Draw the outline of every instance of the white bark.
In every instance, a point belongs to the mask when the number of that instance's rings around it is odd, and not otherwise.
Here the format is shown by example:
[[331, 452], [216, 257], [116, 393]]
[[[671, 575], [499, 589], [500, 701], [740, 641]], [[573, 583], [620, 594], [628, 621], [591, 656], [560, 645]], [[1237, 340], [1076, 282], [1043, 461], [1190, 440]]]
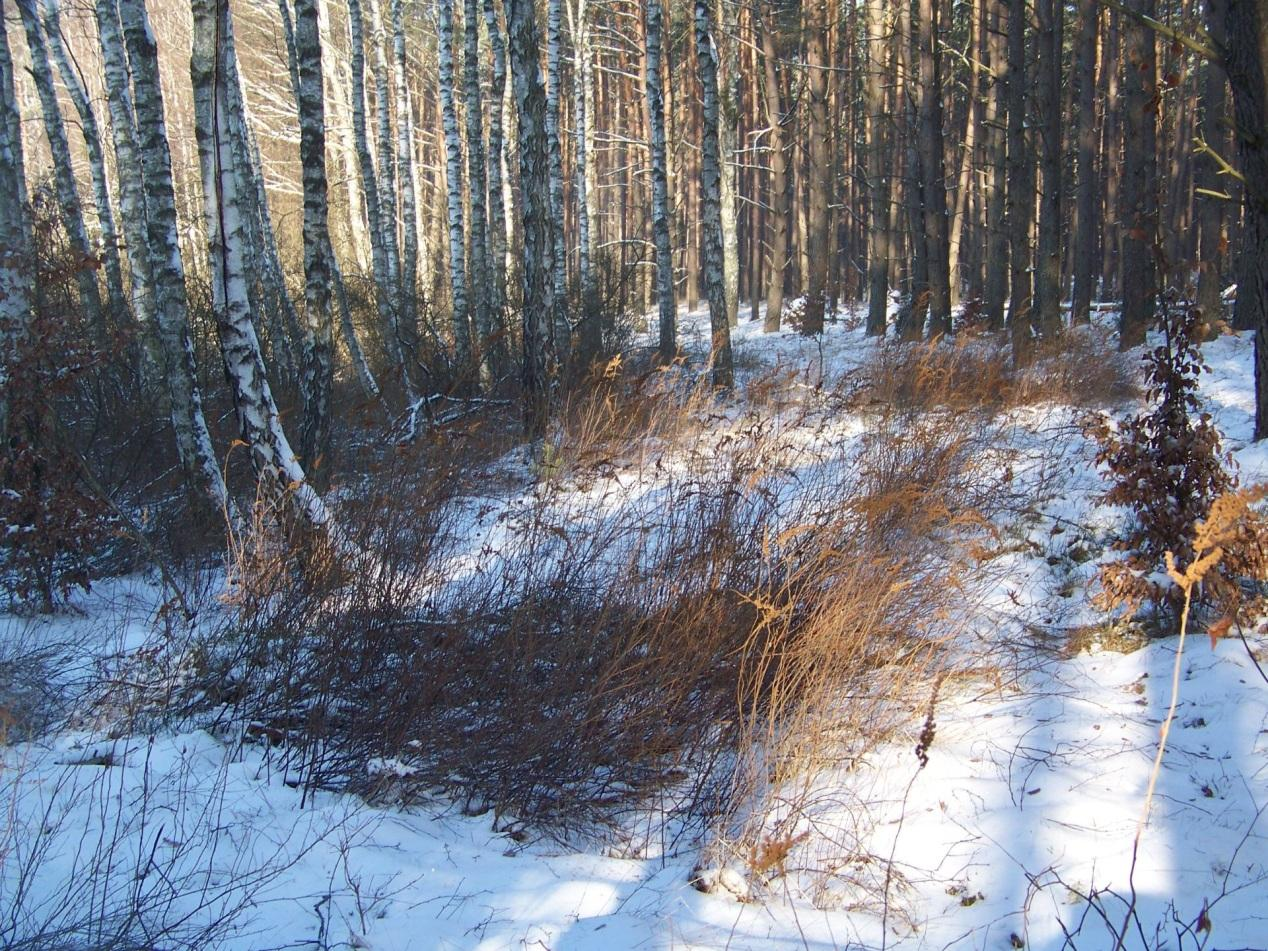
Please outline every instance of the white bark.
[[496, 348], [499, 363], [505, 362], [499, 356], [505, 354], [506, 348], [500, 337], [506, 305], [506, 282], [508, 243], [508, 233], [505, 203], [503, 199], [505, 147], [503, 101], [507, 88], [506, 51], [493, 0], [483, 0], [483, 12], [492, 55], [492, 84], [490, 92], [488, 152], [487, 156], [489, 208], [489, 249], [490, 255], [489, 280], [493, 327], [499, 338]]
[[522, 381], [525, 404], [525, 429], [531, 439], [541, 438], [545, 433], [549, 409], [548, 339], [545, 324], [554, 312], [552, 269], [554, 264], [551, 211], [548, 189], [550, 178], [545, 94], [538, 59], [539, 40], [533, 0], [507, 0], [507, 27], [512, 76], [517, 110], [520, 171], [519, 205], [523, 235], [522, 307], [523, 351]]
[[561, 0], [547, 0], [547, 76], [546, 129], [549, 160], [552, 243], [554, 260], [552, 273], [554, 314], [551, 329], [555, 357], [561, 364], [566, 361], [570, 348], [570, 328], [567, 316], [567, 286], [566, 282], [567, 252], [563, 228], [564, 204], [561, 133], [560, 126], [560, 98], [562, 94], [561, 61]]
[[72, 67], [62, 36], [58, 0], [44, 0], [43, 18], [49, 50], [78, 115], [91, 175], [110, 310], [118, 317], [126, 310], [118, 235], [115, 223], [99, 125], [96, 115], [77, 70]]
[[[119, 0], [118, 10], [133, 80], [131, 85], [146, 209], [146, 230], [155, 294], [157, 336], [165, 365], [171, 413], [178, 451], [188, 484], [207, 496], [218, 511], [228, 507], [227, 490], [212, 447], [196, 379], [194, 355], [189, 333], [187, 301], [161, 89], [159, 84], [157, 47], [143, 0]], [[99, 8], [112, 0], [99, 0]], [[103, 34], [103, 51], [108, 42]]]
[[95, 269], [88, 264], [94, 257], [83, 219], [64, 122], [54, 87], [47, 47], [35, 0], [16, 0], [26, 36], [31, 63], [30, 71], [40, 100], [45, 132], [52, 158], [55, 184], [63, 224], [71, 251], [81, 262], [76, 271], [80, 302], [90, 323], [99, 331], [103, 331], [101, 299]]
[[463, 177], [462, 156], [455, 102], [455, 83], [453, 21], [453, 0], [438, 0], [439, 82], [446, 156], [447, 199], [450, 278], [455, 361], [461, 372], [469, 366], [471, 358], [471, 343], [464, 240]]
[[0, 15], [0, 439], [7, 439], [9, 367], [26, 337], [29, 321], [31, 286], [28, 267], [29, 227], [25, 211], [26, 189], [20, 118], [15, 96], [13, 66], [4, 18]]
[[397, 107], [396, 146], [397, 177], [401, 195], [402, 238], [399, 322], [405, 359], [408, 363], [407, 372], [414, 373], [418, 360], [418, 279], [419, 235], [417, 223], [417, 201], [412, 147], [413, 133], [412, 107], [407, 83], [403, 0], [391, 0], [393, 55], [393, 74]]
[[661, 0], [645, 0], [646, 35], [645, 87], [651, 130], [652, 222], [656, 259], [656, 282], [659, 317], [659, 350], [661, 359], [668, 363], [677, 355], [676, 329], [676, 306], [670, 229], [664, 101], [661, 86], [661, 64], [663, 41]]
[[464, 0], [464, 49], [463, 80], [466, 111], [467, 168], [469, 185], [470, 213], [469, 217], [471, 298], [474, 305], [474, 326], [477, 337], [482, 381], [488, 386], [495, 374], [490, 343], [493, 335], [492, 310], [489, 286], [490, 258], [486, 196], [487, 182], [478, 42], [480, 17], [478, 0]]
[[717, 71], [717, 49], [713, 40], [709, 0], [695, 0], [695, 33], [698, 67], [703, 96], [701, 148], [701, 183], [704, 281], [710, 310], [712, 379], [717, 387], [730, 387], [733, 382], [733, 373], [729, 323], [724, 286], [721, 205], [721, 166], [718, 133], [719, 109]]
[[307, 481], [303, 467], [288, 443], [270, 390], [249, 302], [239, 190], [240, 176], [235, 172], [230, 119], [227, 60], [234, 55], [229, 29], [227, 0], [191, 0], [194, 24], [191, 76], [194, 88], [196, 132], [203, 187], [213, 301], [227, 376], [233, 389], [239, 425], [259, 475], [277, 496], [289, 499], [303, 517], [316, 526], [328, 526], [329, 515], [319, 495]]

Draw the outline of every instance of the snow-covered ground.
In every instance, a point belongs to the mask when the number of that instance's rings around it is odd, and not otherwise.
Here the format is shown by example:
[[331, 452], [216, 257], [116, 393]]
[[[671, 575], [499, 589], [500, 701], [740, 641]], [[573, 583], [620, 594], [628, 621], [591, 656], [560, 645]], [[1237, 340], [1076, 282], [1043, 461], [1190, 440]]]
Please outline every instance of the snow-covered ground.
[[[1123, 947], [1268, 948], [1268, 687], [1241, 641], [1194, 639], [1185, 647], [1179, 710], [1131, 881], [1132, 850], [1177, 650], [1175, 637], [1120, 654], [1094, 643], [1080, 653], [1022, 648], [1025, 631], [1069, 632], [1095, 620], [1086, 598], [1097, 560], [1073, 556], [1115, 517], [1097, 506], [1091, 448], [1071, 434], [1068, 409], [1018, 411], [1012, 423], [1017, 448], [1037, 465], [1066, 467], [1060, 496], [1039, 500], [1033, 517], [1010, 528], [1023, 541], [982, 608], [998, 639], [987, 646], [1010, 657], [985, 675], [959, 675], [942, 684], [936, 708], [936, 734], [923, 769], [907, 742], [884, 748], [816, 783], [841, 806], [840, 826], [865, 831], [862, 843], [823, 835], [809, 846], [835, 876], [788, 875], [774, 879], [759, 901], [738, 901], [724, 888], [705, 895], [688, 882], [699, 853], [687, 844], [641, 858], [514, 839], [493, 831], [491, 816], [469, 817], [442, 803], [409, 809], [372, 807], [347, 795], [300, 793], [259, 746], [235, 742], [231, 731], [112, 737], [83, 719], [36, 741], [7, 746], [0, 764], [0, 938], [15, 912], [71, 925], [137, 906], [186, 920], [191, 930], [222, 920], [206, 945], [236, 949], [350, 947], [385, 949], [996, 948], [1112, 948], [1134, 885], [1137, 906]], [[77, 599], [78, 611], [47, 619], [0, 618], [3, 657], [44, 647], [64, 713], [86, 683], [115, 668], [117, 658], [155, 647], [153, 615], [164, 598], [156, 584], [134, 578], [114, 580]], [[1268, 479], [1268, 449], [1249, 444], [1254, 403], [1250, 340], [1227, 336], [1208, 344], [1203, 392], [1241, 467], [1242, 484]], [[814, 378], [859, 363], [878, 345], [856, 328], [834, 323], [819, 342], [788, 333], [769, 337], [744, 320], [735, 336], [741, 366], [783, 365]], [[684, 317], [683, 338], [703, 348], [708, 322], [699, 314]], [[486, 515], [471, 530], [488, 532], [515, 522]], [[1268, 668], [1268, 641], [1254, 634], [1249, 644]], [[1044, 428], [1059, 424], [1065, 436], [1058, 444]]]

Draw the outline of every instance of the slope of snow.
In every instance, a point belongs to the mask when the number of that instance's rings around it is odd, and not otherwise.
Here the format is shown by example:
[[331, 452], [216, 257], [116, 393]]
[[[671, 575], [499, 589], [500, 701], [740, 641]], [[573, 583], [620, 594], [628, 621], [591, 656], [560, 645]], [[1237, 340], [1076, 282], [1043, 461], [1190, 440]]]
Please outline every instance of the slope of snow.
[[[1011, 424], [1024, 473], [1055, 465], [1068, 470], [1061, 496], [1038, 501], [1034, 519], [1013, 528], [1024, 541], [984, 605], [982, 639], [1009, 662], [943, 683], [935, 707], [936, 732], [922, 769], [910, 743], [895, 744], [815, 781], [823, 800], [811, 844], [817, 867], [776, 877], [754, 901], [738, 902], [725, 887], [705, 895], [688, 884], [697, 855], [689, 842], [645, 856], [591, 851], [576, 853], [495, 833], [492, 815], [465, 817], [445, 802], [413, 809], [373, 808], [347, 795], [300, 795], [263, 749], [222, 733], [113, 737], [95, 732], [92, 723], [3, 749], [1, 797], [9, 832], [0, 832], [0, 939], [22, 890], [27, 908], [65, 924], [101, 919], [100, 909], [139, 907], [198, 927], [223, 921], [202, 943], [230, 949], [318, 947], [474, 949], [961, 948], [1110, 948], [1134, 884], [1137, 908], [1124, 947], [1268, 948], [1268, 686], [1238, 639], [1186, 644], [1178, 714], [1132, 877], [1132, 851], [1178, 643], [1166, 638], [1129, 653], [1032, 650], [1028, 630], [1070, 630], [1095, 618], [1084, 592], [1097, 562], [1069, 554], [1119, 517], [1095, 505], [1101, 487], [1086, 443], [1044, 435], [1057, 422], [1068, 433], [1067, 410], [1019, 412]], [[68, 704], [83, 684], [147, 642], [163, 595], [143, 579], [120, 579], [79, 600], [80, 613], [42, 621], [0, 618], [6, 652], [37, 644], [53, 649]], [[1208, 345], [1204, 393], [1240, 464], [1243, 484], [1268, 478], [1268, 449], [1249, 444], [1253, 404], [1250, 340], [1226, 336]], [[743, 365], [785, 365], [814, 381], [864, 361], [878, 344], [835, 324], [820, 342], [785, 333], [771, 337], [745, 320], [735, 335]], [[471, 518], [472, 548], [494, 545], [515, 529], [514, 498]], [[704, 338], [708, 320], [698, 314], [684, 318], [684, 338]], [[1250, 644], [1267, 667], [1268, 641], [1252, 633]], [[90, 873], [114, 871], [107, 893]]]

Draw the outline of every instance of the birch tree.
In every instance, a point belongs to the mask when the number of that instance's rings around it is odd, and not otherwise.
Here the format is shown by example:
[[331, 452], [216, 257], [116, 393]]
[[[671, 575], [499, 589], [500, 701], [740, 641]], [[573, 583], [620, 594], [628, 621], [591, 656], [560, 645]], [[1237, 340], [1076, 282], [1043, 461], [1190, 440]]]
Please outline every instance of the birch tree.
[[35, 0], [16, 0], [26, 36], [31, 63], [31, 74], [41, 105], [44, 129], [52, 158], [55, 185], [62, 222], [72, 252], [78, 260], [75, 276], [81, 304], [90, 323], [100, 333], [104, 331], [102, 307], [94, 263], [96, 259], [89, 242], [79, 199], [64, 122], [54, 85], [47, 47]]
[[561, 363], [566, 360], [570, 349], [570, 328], [567, 317], [567, 289], [566, 278], [567, 256], [564, 234], [564, 184], [560, 119], [560, 101], [562, 94], [561, 0], [547, 0], [547, 81], [546, 126], [549, 159], [552, 243], [554, 257], [552, 275], [554, 312], [552, 316], [551, 335], [555, 359]]
[[400, 185], [402, 230], [399, 321], [403, 357], [407, 363], [406, 372], [412, 376], [418, 364], [418, 326], [419, 322], [418, 293], [419, 234], [417, 223], [417, 199], [414, 183], [413, 136], [414, 132], [411, 99], [407, 76], [403, 0], [390, 0], [391, 6], [393, 79], [397, 105], [396, 152], [397, 179]]
[[721, 161], [718, 134], [719, 115], [717, 50], [712, 34], [710, 0], [695, 0], [694, 20], [698, 70], [703, 94], [701, 140], [701, 175], [702, 225], [704, 249], [704, 277], [710, 313], [712, 381], [716, 387], [730, 388], [734, 381], [729, 324], [724, 286], [721, 207]]
[[27, 335], [32, 291], [29, 266], [30, 228], [26, 213], [26, 187], [20, 116], [15, 95], [13, 64], [4, 17], [0, 15], [0, 439], [7, 443], [8, 429], [9, 368]]
[[806, 56], [807, 127], [808, 185], [808, 239], [810, 247], [816, 250], [810, 256], [806, 301], [801, 332], [806, 335], [822, 334], [824, 323], [824, 298], [828, 268], [829, 224], [828, 110], [827, 106], [828, 76], [825, 46], [828, 23], [827, 0], [811, 0], [807, 7]]
[[103, 142], [95, 111], [79, 74], [70, 61], [62, 35], [58, 0], [44, 0], [43, 17], [48, 47], [59, 74], [79, 118], [82, 137], [88, 160], [100, 238], [100, 249], [105, 275], [109, 310], [118, 319], [126, 310], [119, 241], [111, 201], [111, 195], [104, 157]]
[[481, 17], [477, 0], [464, 0], [464, 44], [463, 75], [470, 211], [469, 224], [471, 295], [474, 305], [474, 322], [482, 377], [491, 384], [495, 371], [491, 359], [490, 344], [494, 331], [489, 285], [490, 256], [488, 243], [487, 182], [483, 124], [483, 106], [480, 82], [479, 26]]
[[505, 151], [503, 104], [507, 89], [507, 73], [505, 44], [493, 0], [483, 0], [483, 14], [492, 55], [492, 68], [489, 110], [488, 173], [490, 255], [489, 282], [494, 324], [498, 331], [495, 347], [497, 352], [496, 363], [503, 364], [506, 348], [502, 334], [507, 300], [505, 275], [508, 249], [508, 230], [503, 194], [504, 187], [503, 166]]
[[[188, 485], [222, 513], [228, 507], [228, 495], [212, 446], [196, 378], [194, 355], [189, 331], [188, 308], [161, 87], [159, 83], [157, 46], [143, 0], [118, 0], [118, 12], [132, 80], [131, 87], [145, 206], [146, 241], [155, 293], [155, 324], [168, 387], [167, 393], [178, 452]], [[103, 51], [110, 42], [102, 35]], [[99, 7], [112, 1], [99, 0]]]
[[549, 408], [548, 345], [545, 321], [549, 321], [554, 311], [553, 288], [554, 251], [549, 190], [550, 178], [546, 98], [538, 60], [539, 39], [533, 0], [507, 0], [507, 28], [511, 70], [517, 110], [520, 172], [519, 208], [522, 222], [524, 264], [522, 274], [522, 335], [523, 343], [522, 382], [525, 430], [531, 440], [545, 436]]
[[[196, 134], [203, 191], [203, 208], [207, 235], [213, 303], [227, 377], [232, 388], [240, 431], [258, 474], [277, 498], [287, 498], [311, 525], [325, 527], [330, 517], [319, 495], [307, 481], [304, 468], [288, 442], [269, 386], [248, 296], [241, 209], [239, 205], [240, 176], [234, 170], [235, 157], [230, 126], [227, 60], [234, 52], [227, 0], [191, 0], [193, 35], [190, 70], [194, 93]], [[301, 74], [301, 82], [313, 83], [311, 63]]]
[[304, 350], [302, 381], [303, 409], [300, 440], [303, 462], [309, 471], [316, 469], [318, 459], [329, 456], [332, 378], [332, 329], [330, 288], [333, 276], [330, 260], [331, 248], [328, 229], [328, 198], [322, 58], [316, 0], [295, 0], [295, 52], [304, 210], [303, 229], [305, 283]]
[[656, 293], [658, 309], [659, 356], [665, 363], [671, 362], [677, 356], [675, 290], [674, 286], [667, 176], [667, 158], [664, 102], [661, 88], [662, 16], [661, 0], [644, 0], [646, 43], [644, 79], [651, 134], [652, 222], [656, 260]]
[[472, 350], [465, 252], [465, 219], [463, 203], [463, 169], [461, 144], [455, 100], [453, 0], [438, 0], [439, 83], [446, 158], [446, 170], [450, 284], [452, 303], [452, 327], [455, 349], [455, 362], [464, 372], [471, 364]]

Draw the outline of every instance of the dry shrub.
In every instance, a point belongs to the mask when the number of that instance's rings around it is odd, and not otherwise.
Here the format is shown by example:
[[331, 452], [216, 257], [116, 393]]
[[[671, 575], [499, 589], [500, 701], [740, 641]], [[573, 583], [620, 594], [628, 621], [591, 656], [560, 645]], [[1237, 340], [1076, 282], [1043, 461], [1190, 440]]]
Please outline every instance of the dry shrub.
[[873, 403], [919, 411], [942, 409], [962, 410], [971, 409], [1005, 410], [1047, 404], [1081, 407], [1115, 405], [1133, 397], [1137, 391], [1129, 369], [1101, 330], [1081, 327], [1070, 330], [1054, 340], [1037, 342], [1033, 360], [1022, 368], [1015, 365], [1008, 349], [989, 338], [968, 336], [917, 343], [897, 343], [884, 347], [862, 371], [863, 397]]
[[404, 464], [377, 474], [338, 517], [364, 556], [339, 558], [312, 539], [285, 533], [266, 518], [238, 545], [230, 592], [233, 621], [208, 648], [201, 688], [239, 712], [250, 736], [277, 746], [276, 766], [304, 788], [343, 788], [394, 801], [438, 794], [473, 813], [491, 808], [510, 834], [528, 828], [562, 837], [604, 830], [632, 850], [646, 849], [657, 830], [713, 831], [726, 849], [742, 849], [769, 872], [797, 849], [771, 836], [771, 817], [786, 817], [798, 782], [843, 755], [852, 761], [908, 723], [913, 712], [901, 698], [936, 663], [964, 596], [967, 541], [991, 533], [985, 518], [1006, 494], [979, 460], [989, 430], [975, 414], [931, 414], [916, 423], [898, 413], [880, 413], [866, 434], [840, 429], [839, 406], [855, 396], [848, 387], [796, 412], [795, 426], [781, 413], [726, 405], [668, 371], [641, 379], [611, 378], [574, 402], [550, 443], [559, 464], [511, 502], [479, 496], [472, 475]]

